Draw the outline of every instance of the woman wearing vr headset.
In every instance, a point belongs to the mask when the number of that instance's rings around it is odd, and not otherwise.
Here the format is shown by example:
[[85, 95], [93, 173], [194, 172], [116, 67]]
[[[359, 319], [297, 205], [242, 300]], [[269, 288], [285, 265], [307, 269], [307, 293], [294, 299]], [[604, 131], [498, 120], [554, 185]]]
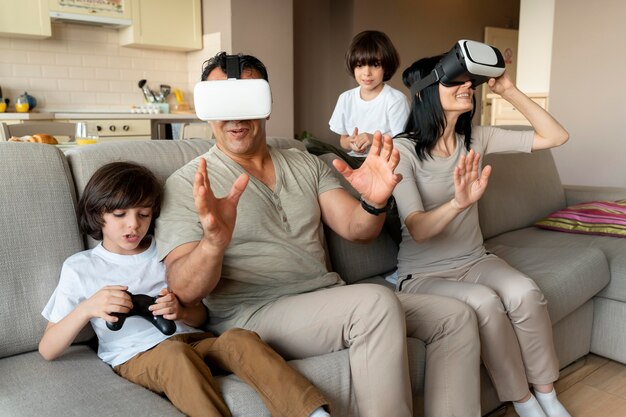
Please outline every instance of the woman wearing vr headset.
[[[402, 237], [398, 257], [398, 291], [406, 293], [425, 293], [453, 297], [470, 305], [476, 312], [481, 340], [481, 356], [502, 401], [512, 401], [519, 416], [566, 417], [570, 415], [556, 397], [553, 383], [559, 376], [558, 360], [554, 349], [551, 324], [544, 295], [531, 279], [485, 249], [479, 225], [477, 203], [487, 187], [491, 166], [481, 167], [480, 156], [494, 152], [528, 152], [560, 146], [568, 140], [568, 132], [547, 112], [516, 88], [506, 73], [488, 80], [489, 88], [514, 105], [530, 122], [534, 130], [512, 131], [486, 126], [471, 127], [475, 106], [474, 89], [479, 82], [439, 79], [424, 87], [420, 80], [433, 75], [435, 67], [445, 55], [418, 60], [403, 72], [403, 83], [413, 91], [422, 89], [412, 97], [411, 111], [404, 132], [395, 138], [394, 144], [402, 156], [396, 171], [404, 177], [393, 192], [402, 222]], [[529, 389], [529, 382], [534, 387], [534, 396]]]

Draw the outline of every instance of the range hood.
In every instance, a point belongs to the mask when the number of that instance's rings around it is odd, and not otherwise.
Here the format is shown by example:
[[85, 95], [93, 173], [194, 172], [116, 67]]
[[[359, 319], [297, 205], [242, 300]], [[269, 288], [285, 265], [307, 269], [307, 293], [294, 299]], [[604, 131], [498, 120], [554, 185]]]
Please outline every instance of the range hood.
[[50, 11], [49, 14], [52, 21], [61, 22], [77, 23], [82, 24], [100, 26], [114, 28], [126, 27], [132, 25], [132, 20], [130, 19], [101, 16], [95, 14], [93, 15], [74, 13], [61, 12], [55, 11]]

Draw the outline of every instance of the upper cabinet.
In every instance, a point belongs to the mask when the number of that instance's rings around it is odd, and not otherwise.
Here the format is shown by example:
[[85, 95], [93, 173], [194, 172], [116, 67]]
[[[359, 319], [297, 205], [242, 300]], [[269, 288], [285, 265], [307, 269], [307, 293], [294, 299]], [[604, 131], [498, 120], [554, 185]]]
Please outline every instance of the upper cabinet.
[[132, 26], [120, 30], [120, 45], [125, 46], [143, 48], [165, 49], [183, 51], [197, 50], [202, 49], [201, 0], [130, 0], [133, 22]]
[[4, 0], [0, 2], [0, 36], [5, 36], [31, 38], [46, 38], [51, 37], [51, 25], [49, 15], [48, 0]]
[[49, 0], [49, 4], [50, 16], [53, 21], [64, 21], [115, 27], [128, 26], [132, 23], [131, 18], [131, 8], [128, 0]]

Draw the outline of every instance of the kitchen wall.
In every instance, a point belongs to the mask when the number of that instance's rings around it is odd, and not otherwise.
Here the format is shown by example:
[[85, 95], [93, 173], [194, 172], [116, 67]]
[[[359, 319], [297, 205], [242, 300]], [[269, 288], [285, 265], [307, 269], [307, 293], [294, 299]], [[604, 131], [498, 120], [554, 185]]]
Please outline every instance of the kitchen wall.
[[338, 145], [337, 136], [328, 129], [328, 121], [340, 93], [357, 85], [355, 81], [344, 69], [344, 54], [353, 36], [362, 30], [371, 29], [384, 31], [391, 39], [401, 56], [401, 66], [389, 84], [403, 91], [407, 89], [401, 84], [401, 72], [418, 58], [445, 52], [459, 39], [483, 40], [485, 26], [509, 28], [518, 28], [520, 0], [487, 0], [479, 1], [456, 0], [434, 1], [411, 1], [397, 0], [386, 2], [375, 0], [300, 0], [294, 2], [295, 112], [295, 132], [306, 130], [323, 140]]
[[626, 26], [623, 21], [626, 16], [626, 2], [619, 0], [600, 0], [593, 2], [582, 0], [555, 0], [555, 10], [550, 89], [550, 108], [552, 113], [570, 132], [570, 140], [566, 145], [554, 150], [554, 154], [562, 181], [567, 184], [620, 186], [626, 188], [626, 165], [623, 160], [626, 155], [626, 131], [623, 123], [626, 119], [624, 71], [626, 60], [624, 53], [626, 38]]
[[143, 104], [143, 96], [137, 84], [140, 79], [146, 79], [153, 91], [163, 83], [190, 93], [187, 53], [138, 49], [119, 46], [118, 31], [113, 29], [75, 24], [52, 24], [52, 38], [40, 40], [9, 38], [0, 38], [0, 84], [4, 95], [14, 102], [18, 95], [26, 91], [37, 98], [39, 108], [60, 109], [116, 109], [127, 110], [133, 105]]

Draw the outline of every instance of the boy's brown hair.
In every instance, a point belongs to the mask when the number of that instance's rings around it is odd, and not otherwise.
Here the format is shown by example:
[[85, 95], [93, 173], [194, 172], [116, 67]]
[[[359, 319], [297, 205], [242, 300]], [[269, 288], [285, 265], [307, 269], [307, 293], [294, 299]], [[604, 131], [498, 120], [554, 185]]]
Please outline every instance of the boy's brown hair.
[[395, 73], [400, 63], [399, 55], [388, 36], [384, 33], [379, 31], [368, 30], [359, 33], [353, 39], [346, 53], [345, 58], [346, 69], [351, 76], [354, 76], [354, 69], [358, 66], [366, 65], [371, 66], [378, 64], [383, 68], [384, 72], [383, 81], [388, 81]]
[[103, 214], [112, 212], [116, 210], [138, 207], [152, 207], [152, 221], [148, 233], [153, 235], [155, 219], [159, 216], [161, 207], [162, 185], [153, 173], [146, 167], [131, 162], [114, 162], [102, 166], [90, 178], [79, 201], [77, 211], [81, 232], [86, 234], [97, 240], [102, 240]]

